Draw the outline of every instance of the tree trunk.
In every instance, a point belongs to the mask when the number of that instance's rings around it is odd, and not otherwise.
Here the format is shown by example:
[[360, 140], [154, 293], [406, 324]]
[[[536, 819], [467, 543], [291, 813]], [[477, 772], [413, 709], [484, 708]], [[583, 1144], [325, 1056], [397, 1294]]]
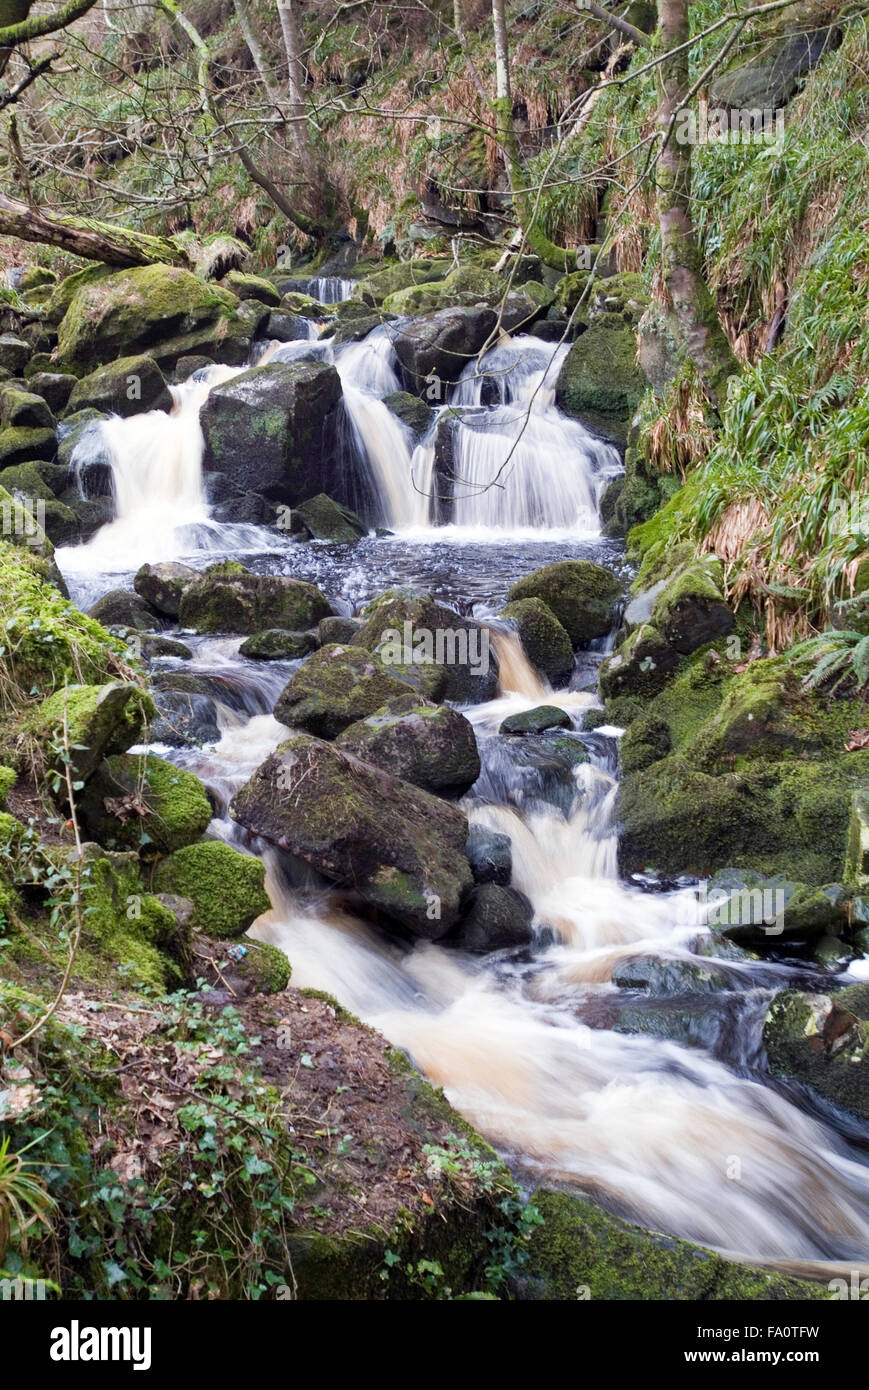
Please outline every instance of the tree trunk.
[[295, 0], [276, 0], [288, 69], [288, 118], [290, 139], [309, 190], [308, 198], [312, 216], [310, 220], [321, 224], [324, 231], [334, 230], [340, 219], [337, 215], [336, 203], [322, 164], [311, 143], [304, 98], [306, 71], [303, 57], [304, 47]]
[[69, 0], [52, 14], [29, 17], [35, 0], [0, 0], [0, 76], [4, 72], [12, 52], [19, 45], [63, 29], [94, 6], [97, 0]]
[[[675, 122], [690, 87], [687, 46], [680, 51], [663, 60], [660, 67], [658, 124], [666, 139], [657, 167], [657, 198], [663, 280], [672, 305], [672, 313], [687, 352], [720, 411], [725, 399], [728, 379], [740, 369], [718, 317], [717, 306], [704, 278], [702, 259], [694, 228], [690, 208], [691, 141], [679, 138]], [[690, 36], [688, 14], [690, 0], [659, 0], [658, 51], [665, 54], [686, 44]]]
[[275, 80], [262, 45], [260, 41], [244, 0], [234, 0], [234, 8], [247, 45], [270, 102], [276, 113], [281, 114], [284, 101], [284, 95]]
[[187, 254], [172, 240], [140, 233], [94, 220], [52, 214], [0, 192], [0, 235], [12, 236], [25, 241], [52, 245], [68, 253], [119, 267], [131, 267], [165, 262], [171, 264], [185, 266], [189, 263]]

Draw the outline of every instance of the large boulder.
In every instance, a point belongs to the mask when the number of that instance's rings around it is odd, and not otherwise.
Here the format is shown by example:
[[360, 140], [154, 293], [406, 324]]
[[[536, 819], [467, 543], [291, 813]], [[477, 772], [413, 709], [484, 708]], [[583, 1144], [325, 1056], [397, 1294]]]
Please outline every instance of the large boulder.
[[652, 625], [643, 623], [601, 665], [599, 673], [600, 692], [606, 700], [621, 696], [649, 696], [661, 689], [673, 675], [679, 663], [678, 653]]
[[244, 657], [259, 660], [299, 660], [318, 648], [318, 639], [311, 632], [294, 632], [283, 629], [268, 629], [245, 638], [239, 648], [239, 654]]
[[464, 897], [472, 887], [471, 869], [464, 852], [467, 835], [467, 819], [456, 807], [304, 733], [283, 744], [232, 799], [231, 813], [243, 826], [296, 856], [345, 890], [367, 910], [423, 939], [439, 939], [458, 922]]
[[651, 618], [652, 623], [679, 654], [689, 654], [705, 644], [731, 632], [735, 624], [734, 616], [723, 595], [723, 566], [716, 557], [707, 557], [689, 564], [670, 579], [655, 600]]
[[573, 647], [567, 631], [548, 606], [539, 598], [524, 598], [508, 603], [499, 616], [515, 623], [521, 645], [531, 665], [555, 687], [565, 684], [571, 676], [574, 665]]
[[70, 413], [89, 408], [126, 417], [148, 410], [170, 411], [174, 402], [162, 372], [152, 357], [144, 354], [125, 357], [101, 367], [77, 382], [70, 395], [68, 409]]
[[248, 635], [270, 628], [283, 628], [297, 632], [311, 628], [332, 611], [328, 600], [313, 584], [282, 576], [259, 575], [246, 572], [239, 566], [221, 564], [209, 568], [195, 581], [184, 587], [180, 597], [178, 615], [180, 627], [200, 632], [230, 632]]
[[353, 544], [368, 532], [366, 525], [350, 508], [336, 502], [324, 493], [320, 493], [315, 496], [297, 504], [295, 508], [295, 515], [303, 524], [306, 531], [314, 539], [344, 544]]
[[[148, 352], [163, 366], [173, 367], [178, 358], [198, 351], [213, 355], [239, 335], [236, 296], [182, 269], [158, 264], [123, 271], [87, 280], [73, 293], [58, 330], [57, 360], [80, 372], [120, 356]], [[247, 346], [238, 359], [243, 362]]]
[[101, 596], [88, 611], [88, 615], [107, 627], [119, 626], [146, 631], [152, 630], [154, 623], [154, 614], [145, 600], [138, 593], [116, 588]]
[[0, 385], [0, 424], [4, 429], [12, 427], [55, 430], [56, 426], [55, 416], [45, 399], [31, 391], [10, 383]]
[[347, 727], [337, 740], [337, 746], [367, 762], [386, 770], [427, 791], [441, 795], [461, 795], [473, 785], [480, 773], [480, 762], [473, 726], [458, 711], [405, 694], [393, 700], [364, 719]]
[[279, 697], [274, 709], [275, 717], [286, 725], [301, 728], [322, 738], [335, 738], [351, 725], [373, 714], [390, 700], [407, 694], [407, 686], [388, 673], [377, 659], [364, 647], [330, 644], [315, 652], [292, 676]]
[[140, 739], [154, 708], [152, 698], [137, 684], [117, 681], [98, 686], [70, 685], [56, 692], [43, 701], [34, 717], [37, 734], [48, 762], [62, 773], [65, 761], [62, 746], [64, 731], [68, 742], [70, 762], [77, 780], [86, 781], [105, 755], [124, 753]]
[[150, 743], [166, 745], [170, 747], [195, 747], [218, 742], [221, 737], [216, 702], [207, 695], [169, 688], [155, 691], [154, 698], [156, 713], [150, 725], [148, 739]]
[[212, 808], [202, 784], [193, 774], [153, 754], [138, 756], [127, 753], [105, 758], [90, 778], [79, 803], [79, 816], [87, 835], [110, 848], [139, 849], [144, 846], [168, 854], [199, 839], [212, 818]]
[[712, 109], [722, 107], [750, 112], [758, 118], [763, 112], [775, 112], [789, 101], [796, 91], [801, 78], [815, 67], [826, 53], [837, 47], [841, 39], [841, 32], [835, 25], [808, 30], [801, 26], [772, 38], [762, 46], [761, 51], [747, 62], [736, 64], [717, 75], [710, 86], [709, 104]]
[[377, 652], [387, 667], [415, 684], [427, 698], [465, 704], [484, 702], [493, 698], [498, 687], [497, 666], [486, 627], [441, 605], [430, 595], [394, 590], [385, 593], [368, 605], [364, 613], [365, 620], [354, 640], [357, 645]]
[[531, 598], [540, 599], [560, 623], [575, 646], [606, 635], [611, 629], [615, 620], [616, 606], [621, 593], [621, 584], [613, 572], [586, 559], [557, 562], [534, 572], [515, 583], [508, 593], [508, 602]]
[[292, 505], [319, 492], [333, 451], [340, 414], [341, 384], [334, 366], [320, 361], [305, 360], [292, 362], [273, 362], [249, 370], [212, 389], [200, 413], [205, 443], [205, 467], [230, 479], [238, 495], [253, 490], [275, 501]]
[[556, 385], [556, 402], [562, 410], [612, 442], [623, 445], [626, 441], [629, 424], [646, 388], [645, 378], [637, 363], [636, 332], [621, 314], [605, 313], [595, 319], [589, 328], [573, 344], [561, 368]]
[[429, 379], [433, 377], [444, 383], [455, 383], [467, 363], [480, 351], [495, 326], [497, 316], [491, 308], [446, 308], [410, 322], [396, 336], [394, 350], [408, 390], [425, 396], [429, 389]]
[[8, 371], [16, 377], [22, 374], [32, 354], [32, 349], [29, 343], [13, 334], [3, 332], [0, 336], [0, 368]]
[[456, 942], [462, 949], [478, 954], [530, 945], [532, 938], [533, 907], [526, 895], [513, 888], [491, 882], [475, 887], [456, 937]]

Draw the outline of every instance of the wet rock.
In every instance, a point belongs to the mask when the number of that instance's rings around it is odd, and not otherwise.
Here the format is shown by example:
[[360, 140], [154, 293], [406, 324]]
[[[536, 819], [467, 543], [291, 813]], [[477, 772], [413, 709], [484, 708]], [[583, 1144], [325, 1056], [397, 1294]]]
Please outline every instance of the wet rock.
[[707, 966], [680, 959], [661, 958], [648, 955], [636, 955], [621, 961], [613, 970], [612, 983], [622, 989], [643, 991], [652, 996], [675, 996], [687, 994], [702, 994], [726, 991], [730, 988], [732, 977], [726, 970], [712, 962]]
[[238, 492], [256, 491], [273, 500], [291, 505], [316, 493], [326, 479], [338, 427], [341, 386], [337, 371], [328, 363], [307, 360], [287, 363], [276, 361], [251, 369], [212, 389], [200, 415], [205, 442], [205, 467], [226, 474]]
[[186, 587], [200, 578], [200, 572], [179, 562], [169, 561], [155, 564], [145, 564], [137, 572], [134, 578], [134, 591], [149, 605], [158, 612], [169, 617], [178, 617], [181, 597]]
[[233, 270], [228, 273], [223, 282], [226, 288], [234, 294], [240, 301], [256, 300], [268, 306], [277, 307], [280, 302], [280, 294], [271, 282], [259, 276]]
[[617, 444], [625, 444], [629, 424], [646, 388], [645, 378], [637, 363], [636, 331], [619, 312], [608, 312], [598, 316], [573, 344], [561, 368], [556, 387], [556, 402], [562, 410], [608, 440]]
[[566, 629], [543, 600], [539, 598], [521, 598], [507, 604], [499, 616], [515, 623], [524, 652], [533, 666], [556, 688], [566, 683], [572, 674], [574, 663], [573, 645]]
[[201, 632], [231, 632], [250, 635], [269, 628], [303, 631], [313, 627], [331, 611], [328, 600], [313, 584], [285, 577], [253, 574], [230, 562], [210, 567], [182, 591], [178, 616], [181, 627]]
[[354, 645], [356, 635], [361, 627], [363, 622], [359, 619], [334, 615], [321, 619], [318, 628], [318, 636], [322, 646], [336, 643], [344, 645]]
[[721, 933], [730, 940], [759, 948], [773, 949], [785, 943], [818, 941], [821, 936], [838, 936], [849, 925], [849, 903], [843, 888], [832, 884], [819, 888], [789, 880], [784, 875], [764, 876], [739, 869], [730, 868], [718, 871], [709, 882], [710, 928]]
[[532, 941], [533, 906], [527, 896], [515, 889], [494, 883], [487, 883], [473, 888], [466, 911], [455, 937], [456, 944], [464, 950], [477, 954], [526, 946]]
[[205, 744], [218, 742], [221, 736], [215, 703], [211, 698], [198, 694], [190, 694], [179, 690], [156, 690], [154, 697], [157, 713], [151, 722], [148, 742], [175, 747], [201, 746]]
[[57, 462], [68, 470], [71, 476], [77, 475], [76, 482], [88, 500], [102, 496], [112, 497], [112, 463], [111, 456], [104, 442], [99, 426], [107, 417], [91, 408], [65, 417], [58, 425], [57, 446]]
[[0, 385], [0, 424], [5, 429], [11, 427], [55, 430], [56, 422], [54, 414], [44, 399], [33, 392], [11, 384]]
[[435, 415], [431, 407], [417, 396], [403, 391], [397, 391], [385, 397], [382, 401], [395, 416], [412, 431], [417, 441], [427, 433], [434, 421]]
[[414, 320], [397, 334], [394, 349], [408, 390], [422, 396], [427, 390], [427, 379], [433, 376], [445, 383], [455, 382], [468, 362], [479, 352], [495, 326], [496, 316], [491, 308], [446, 308]]
[[0, 470], [36, 460], [51, 461], [55, 456], [57, 441], [54, 428], [23, 426], [11, 426], [0, 430]]
[[621, 593], [621, 583], [611, 571], [590, 561], [558, 561], [532, 573], [514, 584], [508, 594], [508, 601], [536, 598], [542, 601], [564, 628], [574, 646], [605, 635], [610, 631], [615, 620], [616, 605]]
[[72, 391], [78, 379], [70, 374], [46, 371], [38, 371], [29, 376], [27, 380], [28, 389], [41, 397], [47, 404], [52, 413], [56, 416], [66, 409]]
[[187, 381], [197, 372], [214, 365], [214, 359], [208, 356], [200, 354], [194, 354], [181, 357], [176, 361], [173, 378], [176, 383], [182, 383]]
[[308, 319], [298, 315], [279, 311], [270, 313], [265, 332], [265, 337], [282, 343], [308, 339], [310, 323]]
[[322, 738], [335, 738], [352, 724], [373, 714], [392, 699], [408, 694], [406, 686], [387, 673], [369, 651], [361, 647], [333, 644], [322, 648], [308, 659], [293, 675], [279, 697], [274, 709], [275, 717], [287, 725], [302, 728]]
[[538, 734], [550, 729], [572, 727], [571, 717], [563, 709], [549, 705], [543, 705], [530, 710], [509, 716], [501, 723], [499, 733], [506, 735]]
[[101, 686], [75, 685], [56, 692], [43, 701], [34, 716], [33, 726], [50, 765], [63, 770], [53, 750], [60, 731], [66, 726], [71, 750], [70, 756], [77, 780], [86, 782], [104, 756], [124, 752], [140, 740], [154, 708], [151, 698], [139, 685], [123, 682], [111, 682]]
[[463, 851], [467, 836], [467, 818], [451, 804], [342, 752], [332, 745], [305, 735], [294, 736], [264, 763], [231, 802], [231, 815], [250, 831], [289, 851], [346, 891], [367, 910], [423, 939], [439, 939], [457, 923], [463, 899], [472, 886], [471, 870]]
[[69, 398], [68, 409], [70, 413], [89, 408], [126, 417], [150, 410], [172, 410], [173, 400], [161, 370], [150, 356], [141, 354], [123, 358], [99, 368], [76, 383]]
[[355, 292], [363, 302], [378, 305], [390, 295], [413, 286], [441, 280], [451, 270], [451, 262], [445, 258], [428, 260], [416, 259], [397, 263], [358, 280]]
[[7, 370], [14, 376], [20, 376], [23, 372], [31, 354], [32, 349], [26, 341], [10, 333], [1, 333], [0, 338], [0, 368]]
[[312, 538], [341, 544], [354, 543], [367, 533], [367, 528], [355, 512], [332, 499], [322, 492], [296, 505], [295, 512]]
[[416, 674], [420, 692], [431, 700], [446, 699], [458, 704], [474, 704], [492, 699], [497, 691], [497, 666], [487, 630], [474, 620], [465, 618], [438, 603], [429, 595], [394, 590], [386, 592], [365, 609], [363, 625], [355, 639], [358, 645], [378, 652], [384, 664], [410, 680]]
[[349, 726], [336, 740], [336, 746], [423, 789], [439, 795], [461, 795], [471, 787], [479, 775], [480, 763], [473, 726], [456, 710], [417, 699], [413, 694], [405, 694], [391, 701], [368, 717]]
[[268, 629], [249, 637], [240, 645], [239, 654], [245, 657], [261, 660], [296, 660], [306, 656], [318, 648], [318, 640], [311, 632], [294, 632], [283, 629]]
[[763, 1039], [770, 1067], [775, 1075], [803, 1083], [837, 1107], [864, 1120], [869, 1119], [869, 985], [858, 984], [834, 994], [785, 991], [772, 1000], [764, 1026]]
[[276, 520], [276, 503], [266, 500], [259, 492], [247, 491], [240, 496], [223, 501], [213, 507], [212, 514], [214, 520], [226, 523], [239, 523], [258, 526], [273, 525]]
[[509, 885], [512, 873], [512, 847], [510, 837], [480, 824], [472, 824], [469, 829], [465, 850], [470, 863], [475, 883]]
[[153, 629], [155, 618], [154, 611], [142, 596], [127, 590], [116, 589], [110, 591], [95, 602], [88, 611], [88, 615], [108, 627], [119, 626], [146, 631]]
[[145, 634], [136, 640], [143, 659], [150, 661], [157, 658], [167, 657], [185, 660], [192, 658], [193, 653], [190, 647], [176, 639], [166, 637], [159, 634]]

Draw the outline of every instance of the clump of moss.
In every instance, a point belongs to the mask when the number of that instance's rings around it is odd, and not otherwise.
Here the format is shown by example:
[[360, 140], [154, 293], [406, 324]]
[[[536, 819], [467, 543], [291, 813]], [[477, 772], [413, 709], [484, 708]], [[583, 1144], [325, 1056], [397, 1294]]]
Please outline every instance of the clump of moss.
[[290, 982], [292, 971], [290, 961], [284, 952], [277, 947], [268, 943], [249, 940], [245, 946], [245, 954], [234, 965], [239, 974], [250, 983], [255, 992], [268, 995], [278, 993], [285, 989]]
[[264, 889], [264, 865], [260, 859], [239, 852], [221, 840], [205, 840], [179, 849], [155, 868], [152, 882], [157, 891], [173, 893], [190, 900], [194, 906], [193, 927], [221, 939], [241, 936], [257, 917], [269, 909], [270, 901]]
[[212, 808], [202, 784], [196, 776], [153, 754], [141, 756], [121, 754], [105, 758], [89, 781], [80, 801], [80, 817], [89, 835], [105, 846], [129, 849], [149, 848], [168, 855], [198, 839], [205, 830], [212, 816]]

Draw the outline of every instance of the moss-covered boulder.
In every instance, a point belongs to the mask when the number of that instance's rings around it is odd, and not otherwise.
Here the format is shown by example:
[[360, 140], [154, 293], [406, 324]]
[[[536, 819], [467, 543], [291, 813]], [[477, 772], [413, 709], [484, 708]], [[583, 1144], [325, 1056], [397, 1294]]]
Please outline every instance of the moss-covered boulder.
[[595, 318], [588, 329], [573, 344], [561, 368], [556, 387], [556, 400], [561, 410], [616, 444], [625, 444], [630, 422], [646, 389], [646, 381], [637, 363], [636, 333], [619, 313], [604, 313]]
[[511, 887], [489, 882], [475, 887], [469, 898], [467, 908], [455, 936], [456, 944], [462, 949], [475, 954], [483, 954], [498, 950], [513, 949], [529, 945], [532, 940], [533, 907], [526, 895]]
[[607, 700], [627, 696], [649, 696], [660, 690], [673, 675], [679, 664], [679, 656], [661, 634], [651, 624], [642, 624], [601, 665], [599, 673], [599, 686], [602, 697]]
[[72, 295], [58, 330], [57, 360], [80, 373], [125, 353], [129, 355], [148, 352], [164, 365], [173, 365], [178, 357], [201, 351], [210, 354], [231, 336], [237, 325], [237, 297], [181, 268], [157, 264], [126, 270], [92, 279], [80, 285]]
[[144, 599], [137, 593], [122, 589], [114, 589], [101, 596], [88, 611], [89, 616], [107, 627], [122, 627], [147, 631], [154, 627], [154, 613]]
[[433, 377], [444, 383], [456, 382], [463, 369], [485, 344], [496, 324], [496, 314], [491, 308], [445, 308], [414, 320], [395, 335], [394, 350], [408, 391], [425, 396]]
[[671, 751], [672, 743], [669, 725], [662, 719], [650, 713], [631, 723], [620, 740], [619, 747], [620, 767], [623, 775], [628, 773], [642, 770], [666, 756]]
[[449, 273], [444, 279], [413, 283], [409, 282], [404, 288], [394, 291], [383, 299], [383, 308], [394, 315], [411, 317], [453, 307], [468, 307], [480, 304], [496, 305], [507, 290], [507, 282], [486, 269], [470, 265], [462, 265]]
[[507, 604], [499, 616], [515, 623], [523, 650], [534, 668], [555, 687], [565, 684], [569, 679], [574, 667], [574, 656], [572, 642], [564, 626], [541, 598], [521, 598]]
[[248, 939], [243, 946], [244, 953], [233, 962], [234, 970], [255, 994], [272, 995], [284, 991], [290, 982], [292, 974], [291, 964], [285, 953], [272, 944]]
[[679, 654], [689, 654], [709, 642], [725, 636], [735, 627], [734, 614], [723, 597], [723, 566], [715, 556], [693, 562], [673, 576], [656, 598], [650, 620]]
[[351, 509], [335, 501], [324, 493], [320, 493], [295, 505], [295, 514], [303, 524], [305, 529], [312, 538], [338, 544], [353, 544], [368, 532], [366, 525]]
[[467, 819], [455, 806], [347, 754], [332, 745], [303, 734], [292, 738], [266, 760], [231, 802], [231, 815], [249, 830], [290, 852], [333, 882], [365, 910], [424, 939], [439, 939], [456, 924], [464, 897], [472, 885], [471, 869], [464, 852], [467, 835]]
[[548, 565], [526, 576], [513, 585], [508, 594], [508, 602], [532, 598], [541, 600], [564, 628], [573, 644], [577, 645], [605, 635], [611, 630], [621, 589], [620, 581], [611, 571], [590, 561], [570, 560]]
[[425, 790], [440, 795], [461, 795], [473, 785], [480, 773], [480, 762], [473, 726], [458, 711], [426, 701], [408, 693], [396, 698], [364, 719], [348, 726], [336, 741], [336, 746]]
[[869, 889], [869, 793], [863, 790], [857, 790], [852, 793], [850, 811], [845, 868], [845, 879], [863, 890]]
[[0, 338], [0, 367], [15, 377], [21, 376], [32, 353], [32, 348], [28, 342], [12, 333], [1, 333]]
[[329, 464], [333, 456], [340, 416], [341, 382], [335, 367], [322, 361], [302, 360], [291, 362], [275, 361], [250, 369], [211, 390], [200, 415], [205, 442], [204, 467], [225, 477], [238, 495], [253, 490], [274, 501], [291, 505], [317, 494], [329, 480]]
[[250, 635], [269, 628], [281, 628], [293, 631], [301, 631], [312, 628], [331, 611], [329, 600], [312, 584], [282, 576], [259, 575], [221, 565], [209, 568], [196, 580], [183, 588], [179, 602], [179, 625], [201, 633], [230, 632]]
[[419, 286], [443, 279], [450, 272], [451, 262], [447, 259], [416, 259], [390, 265], [360, 279], [357, 283], [354, 294], [368, 304], [379, 305], [390, 295], [414, 286]]
[[806, 1085], [837, 1107], [864, 1120], [869, 1119], [869, 986], [858, 983], [832, 995], [823, 993], [813, 994], [789, 989], [776, 996], [769, 1008], [764, 1026], [763, 1039], [770, 1067], [774, 1074]]
[[497, 668], [487, 629], [437, 602], [431, 595], [402, 590], [390, 590], [379, 596], [364, 611], [364, 622], [354, 640], [357, 645], [377, 652], [386, 667], [415, 685], [426, 698], [437, 700], [446, 699], [459, 704], [475, 704], [493, 698], [497, 690]]
[[57, 438], [53, 428], [14, 425], [0, 430], [0, 471], [33, 460], [51, 461], [55, 455], [57, 447]]
[[241, 301], [255, 300], [271, 307], [277, 307], [280, 303], [281, 297], [279, 292], [271, 282], [260, 276], [235, 270], [228, 273], [223, 282], [226, 288]]
[[550, 1190], [538, 1190], [531, 1199], [543, 1220], [530, 1234], [525, 1272], [514, 1280], [514, 1296], [522, 1300], [597, 1301], [728, 1301], [827, 1300], [830, 1296], [827, 1286], [728, 1261], [719, 1254], [674, 1237], [644, 1230], [606, 1213], [588, 1199]]
[[221, 840], [204, 840], [181, 847], [155, 867], [152, 878], [154, 891], [176, 894], [193, 902], [192, 928], [217, 938], [232, 938], [242, 935], [261, 914], [269, 910], [270, 902], [264, 887], [264, 864], [259, 858], [241, 853]]
[[0, 385], [0, 424], [4, 428], [23, 428], [55, 430], [56, 422], [54, 414], [45, 400], [33, 392], [11, 384]]
[[383, 398], [383, 402], [398, 419], [412, 431], [417, 440], [421, 439], [429, 430], [435, 419], [434, 410], [423, 400], [405, 391], [397, 391]]
[[708, 921], [711, 929], [732, 941], [748, 947], [776, 947], [788, 942], [816, 942], [823, 937], [838, 937], [849, 927], [850, 904], [843, 888], [833, 884], [817, 887], [790, 880], [783, 874], [768, 876], [735, 868], [718, 870], [708, 884]]
[[182, 593], [192, 583], [200, 578], [200, 572], [179, 562], [170, 561], [143, 565], [134, 576], [134, 590], [151, 608], [166, 616], [178, 617]]
[[292, 676], [279, 697], [274, 709], [275, 717], [287, 725], [304, 729], [322, 738], [335, 738], [351, 725], [372, 715], [391, 700], [408, 694], [406, 686], [388, 673], [369, 651], [362, 647], [331, 644], [314, 653]]
[[45, 371], [39, 371], [28, 375], [27, 382], [28, 390], [42, 398], [54, 416], [59, 415], [67, 406], [71, 392], [76, 382], [76, 377], [68, 373]]
[[32, 717], [33, 728], [49, 764], [61, 772], [65, 764], [64, 748], [68, 746], [71, 763], [77, 780], [86, 781], [104, 756], [125, 752], [142, 738], [142, 734], [154, 712], [153, 700], [139, 685], [117, 681], [102, 685], [71, 685], [56, 692], [43, 701]]
[[308, 655], [318, 648], [318, 639], [312, 632], [294, 632], [283, 629], [273, 628], [251, 635], [242, 642], [239, 648], [240, 655], [248, 658], [260, 660], [298, 660]]
[[551, 705], [542, 705], [529, 710], [510, 715], [502, 721], [499, 730], [501, 734], [511, 736], [533, 735], [542, 733], [549, 729], [572, 728], [572, 721], [569, 714], [559, 707]]
[[144, 354], [124, 357], [99, 368], [78, 381], [71, 393], [67, 408], [70, 413], [89, 408], [125, 417], [149, 410], [170, 411], [174, 402], [162, 372], [152, 357]]
[[141, 755], [121, 754], [104, 758], [91, 777], [81, 797], [79, 815], [88, 835], [109, 848], [144, 849], [170, 854], [200, 838], [212, 818], [212, 808], [202, 783], [191, 773], [153, 754]]

